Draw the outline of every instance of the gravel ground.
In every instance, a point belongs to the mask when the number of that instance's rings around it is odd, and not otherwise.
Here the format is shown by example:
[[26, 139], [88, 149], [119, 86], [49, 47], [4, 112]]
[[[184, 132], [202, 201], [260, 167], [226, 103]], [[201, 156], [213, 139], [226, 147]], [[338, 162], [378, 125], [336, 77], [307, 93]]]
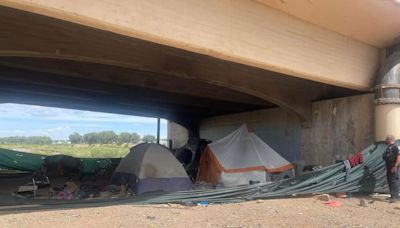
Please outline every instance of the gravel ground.
[[390, 204], [386, 201], [369, 198], [363, 198], [333, 199], [343, 203], [342, 207], [330, 207], [314, 197], [306, 198], [278, 199], [262, 200], [234, 204], [199, 206], [189, 207], [171, 204], [144, 206], [130, 205], [118, 205], [89, 208], [62, 209], [22, 212], [15, 211], [3, 212], [0, 218], [0, 227], [80, 227], [201, 227], [399, 227], [400, 221], [400, 210], [395, 208], [396, 204]]

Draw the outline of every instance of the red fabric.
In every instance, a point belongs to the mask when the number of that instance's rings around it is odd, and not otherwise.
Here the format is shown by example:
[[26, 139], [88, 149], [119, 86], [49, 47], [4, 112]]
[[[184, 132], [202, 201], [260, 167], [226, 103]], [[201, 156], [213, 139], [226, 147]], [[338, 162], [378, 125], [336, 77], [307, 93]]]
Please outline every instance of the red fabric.
[[363, 154], [360, 152], [357, 153], [351, 158], [349, 160], [351, 167], [357, 166], [358, 165], [362, 163], [363, 163]]

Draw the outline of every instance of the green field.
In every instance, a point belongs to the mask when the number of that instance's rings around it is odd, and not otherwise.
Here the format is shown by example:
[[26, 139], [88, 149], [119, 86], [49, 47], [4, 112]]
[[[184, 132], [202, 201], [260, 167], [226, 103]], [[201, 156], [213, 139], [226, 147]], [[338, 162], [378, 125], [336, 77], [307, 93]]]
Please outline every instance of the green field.
[[2, 148], [25, 152], [37, 154], [50, 155], [62, 154], [76, 157], [85, 158], [109, 158], [124, 157], [129, 151], [129, 150], [133, 145], [124, 144], [122, 145], [109, 144], [105, 145], [92, 145], [80, 144], [76, 145], [68, 144], [60, 144], [42, 145], [20, 144], [0, 144], [0, 148]]

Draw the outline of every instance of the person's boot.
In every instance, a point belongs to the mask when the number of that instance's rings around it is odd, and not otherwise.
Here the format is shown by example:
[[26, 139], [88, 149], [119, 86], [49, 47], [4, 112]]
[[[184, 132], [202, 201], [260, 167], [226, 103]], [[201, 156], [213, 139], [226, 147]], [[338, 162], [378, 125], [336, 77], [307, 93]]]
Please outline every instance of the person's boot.
[[391, 196], [389, 200], [390, 203], [395, 203], [400, 202], [400, 197], [395, 197]]

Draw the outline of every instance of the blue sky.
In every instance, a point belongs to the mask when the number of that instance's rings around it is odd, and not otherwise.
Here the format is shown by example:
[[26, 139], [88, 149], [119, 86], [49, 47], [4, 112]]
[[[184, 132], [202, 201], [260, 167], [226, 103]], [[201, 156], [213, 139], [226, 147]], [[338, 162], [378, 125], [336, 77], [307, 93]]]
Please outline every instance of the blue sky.
[[[16, 104], [5, 103], [0, 105], [0, 137], [15, 136], [49, 136], [54, 139], [68, 139], [69, 134], [76, 132], [82, 134], [90, 132], [96, 132], [106, 130], [112, 130], [117, 133], [124, 132], [135, 132], [141, 135], [149, 134], [156, 135], [157, 122], [156, 118], [152, 118], [96, 112], [66, 109]], [[167, 133], [166, 120], [161, 120], [161, 138], [167, 138]]]

